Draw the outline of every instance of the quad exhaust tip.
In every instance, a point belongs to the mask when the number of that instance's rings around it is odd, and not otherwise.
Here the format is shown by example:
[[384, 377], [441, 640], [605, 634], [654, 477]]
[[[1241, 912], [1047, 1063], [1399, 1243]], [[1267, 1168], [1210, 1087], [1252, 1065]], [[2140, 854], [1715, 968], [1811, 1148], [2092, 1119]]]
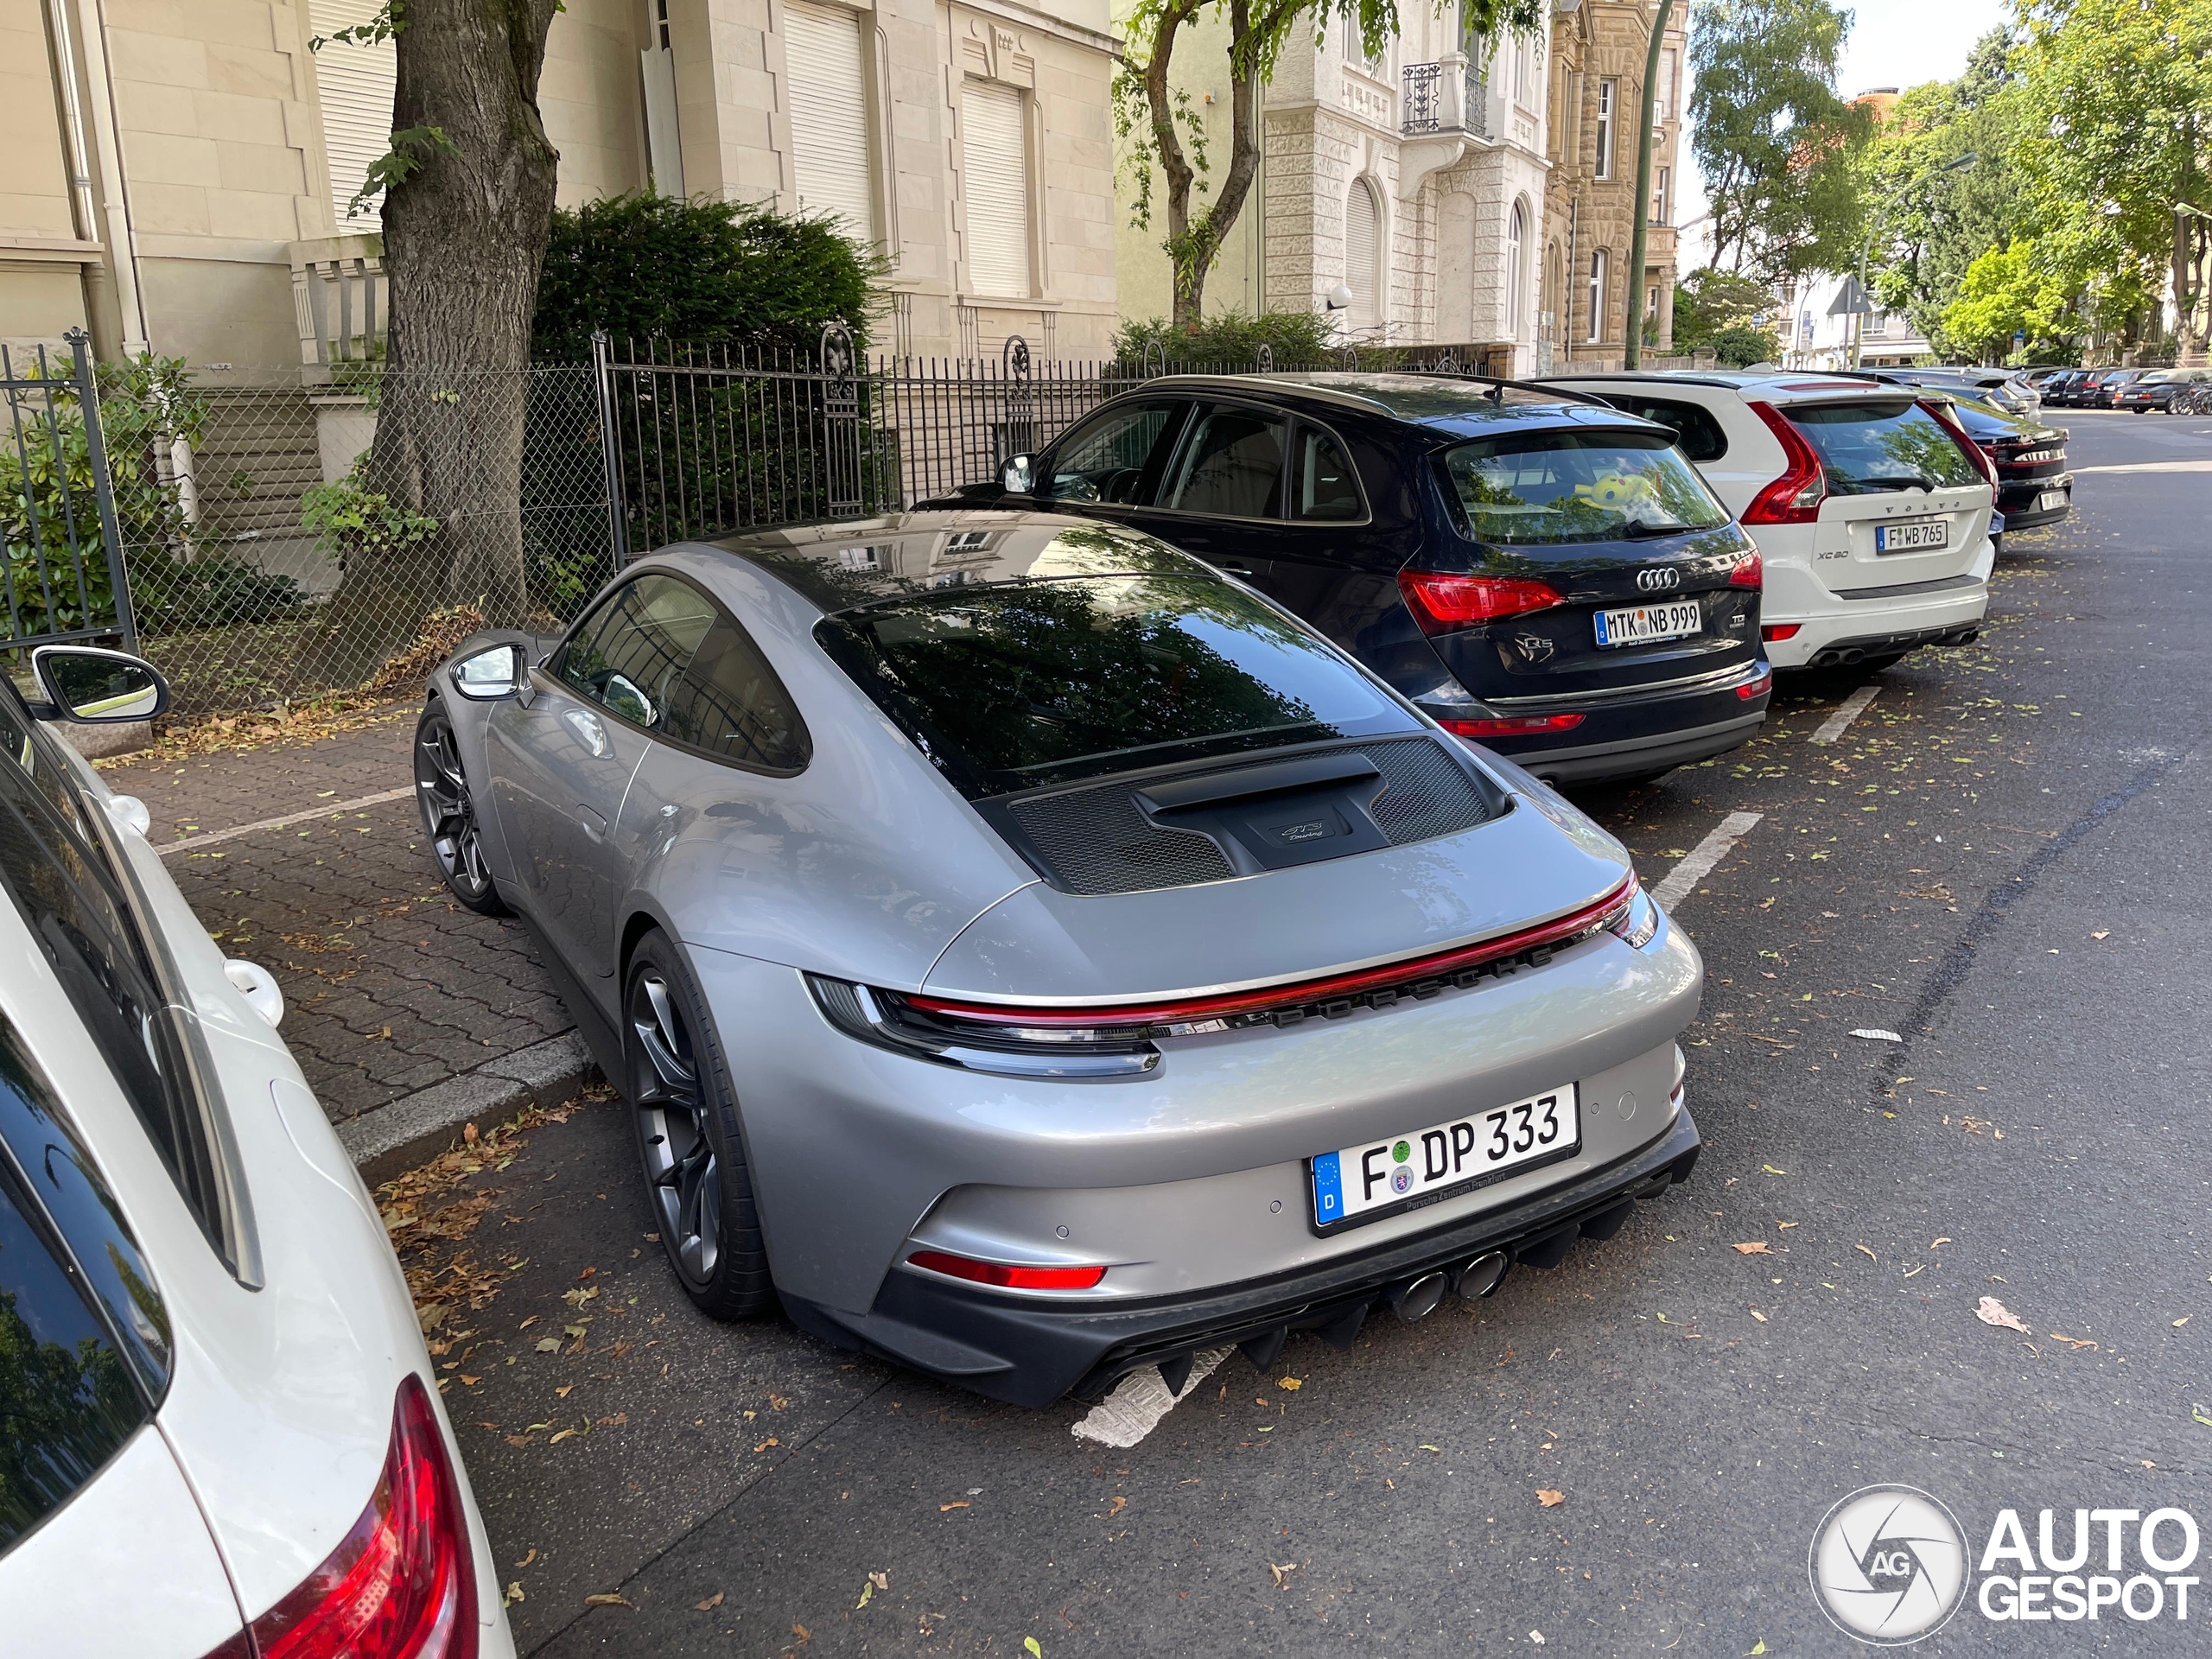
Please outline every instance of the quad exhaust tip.
[[1471, 1303], [1489, 1296], [1496, 1291], [1510, 1266], [1510, 1257], [1503, 1250], [1491, 1250], [1474, 1258], [1459, 1270], [1455, 1289], [1463, 1300]]
[[1431, 1272], [1408, 1282], [1394, 1287], [1389, 1294], [1389, 1302], [1393, 1311], [1402, 1321], [1411, 1324], [1425, 1317], [1440, 1305], [1450, 1290], [1449, 1281], [1443, 1272]]

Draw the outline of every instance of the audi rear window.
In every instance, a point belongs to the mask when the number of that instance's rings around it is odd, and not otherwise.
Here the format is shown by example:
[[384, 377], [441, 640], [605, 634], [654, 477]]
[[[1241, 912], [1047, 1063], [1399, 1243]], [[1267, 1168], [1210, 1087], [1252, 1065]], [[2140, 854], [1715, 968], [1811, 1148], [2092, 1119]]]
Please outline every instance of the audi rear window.
[[1884, 400], [1788, 407], [1786, 414], [1819, 456], [1832, 495], [1862, 495], [1910, 489], [1942, 489], [1981, 483], [1982, 474], [1949, 431], [1919, 404]]
[[829, 654], [971, 799], [1190, 759], [1333, 739], [1419, 730], [1418, 723], [1323, 642], [1285, 615], [1230, 583], [1202, 575], [1137, 574], [1034, 581], [888, 601], [848, 611], [817, 624], [817, 638]]
[[1463, 532], [1478, 543], [1511, 546], [1599, 542], [1718, 529], [1731, 518], [1672, 441], [1652, 433], [1563, 431], [1526, 433], [1463, 443], [1443, 451], [1438, 461], [1452, 503], [1461, 514]]

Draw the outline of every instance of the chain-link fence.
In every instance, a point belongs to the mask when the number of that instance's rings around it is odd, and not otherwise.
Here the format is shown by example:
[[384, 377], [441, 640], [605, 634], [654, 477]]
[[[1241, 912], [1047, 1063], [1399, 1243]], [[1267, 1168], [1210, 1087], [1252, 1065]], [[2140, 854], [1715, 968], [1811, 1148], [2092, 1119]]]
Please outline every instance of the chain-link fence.
[[598, 340], [592, 361], [512, 372], [401, 376], [364, 363], [318, 386], [272, 374], [256, 385], [193, 377], [181, 363], [101, 365], [99, 385], [119, 543], [141, 650], [170, 677], [180, 714], [228, 712], [335, 692], [411, 690], [451, 646], [477, 627], [561, 626], [630, 557], [671, 542], [782, 524], [893, 512], [991, 479], [1008, 457], [1040, 449], [1101, 402], [1168, 372], [1266, 372], [1281, 367], [1462, 373], [1453, 348], [1360, 349], [1309, 364], [1169, 365], [1156, 347], [1136, 363], [1033, 362], [1025, 342], [1011, 340], [998, 359], [856, 359], [849, 335], [833, 325], [817, 355]]

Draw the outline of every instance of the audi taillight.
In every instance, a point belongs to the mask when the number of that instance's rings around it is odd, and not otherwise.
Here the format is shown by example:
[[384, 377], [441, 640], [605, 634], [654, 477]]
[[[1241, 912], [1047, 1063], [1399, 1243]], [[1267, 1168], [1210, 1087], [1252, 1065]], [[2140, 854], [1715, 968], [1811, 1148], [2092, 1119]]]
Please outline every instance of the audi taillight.
[[1990, 458], [1963, 429], [1949, 403], [1921, 398], [1916, 404], [1947, 431], [1954, 442], [1974, 466], [1979, 474], [1995, 490], [1999, 481], [1995, 467]]
[[410, 1373], [399, 1386], [386, 1459], [369, 1503], [340, 1545], [307, 1580], [251, 1625], [259, 1659], [474, 1659], [478, 1650], [477, 1607], [467, 1517], [434, 1407], [421, 1380]]
[[1740, 700], [1750, 701], [1767, 694], [1772, 689], [1773, 678], [1771, 670], [1763, 670], [1754, 679], [1738, 685], [1735, 691]]
[[1756, 549], [1740, 556], [1731, 570], [1728, 581], [1729, 586], [1758, 589], [1763, 588], [1763, 556]]
[[1743, 523], [1759, 524], [1808, 524], [1815, 522], [1827, 490], [1820, 458], [1797, 428], [1776, 407], [1763, 401], [1747, 400], [1748, 406], [1779, 442], [1785, 456], [1785, 472], [1761, 489], [1740, 517]]
[[1398, 585], [1416, 621], [1426, 634], [1437, 635], [1497, 620], [1541, 611], [1564, 603], [1563, 596], [1545, 582], [1529, 579], [1492, 577], [1408, 570], [1399, 573]]

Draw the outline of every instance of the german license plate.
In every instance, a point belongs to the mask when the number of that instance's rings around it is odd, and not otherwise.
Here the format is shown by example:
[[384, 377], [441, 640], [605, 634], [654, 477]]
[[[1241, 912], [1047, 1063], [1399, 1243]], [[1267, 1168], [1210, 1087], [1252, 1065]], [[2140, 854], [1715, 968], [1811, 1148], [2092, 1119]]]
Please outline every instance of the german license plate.
[[2066, 505], [2069, 499], [2063, 491], [2051, 491], [2040, 493], [2037, 510], [2050, 511]]
[[1681, 600], [1627, 608], [1598, 611], [1595, 615], [1596, 641], [1599, 647], [1613, 647], [1666, 640], [1695, 635], [1701, 632], [1701, 607], [1696, 600]]
[[1379, 1218], [1383, 1213], [1436, 1202], [1475, 1189], [1514, 1171], [1571, 1156], [1580, 1148], [1579, 1084], [1571, 1083], [1507, 1105], [1384, 1141], [1319, 1154], [1310, 1160], [1313, 1224], [1323, 1229]]
[[1944, 549], [1948, 545], [1948, 522], [1941, 518], [1931, 518], [1877, 525], [1875, 532], [1876, 552], [1884, 553]]

